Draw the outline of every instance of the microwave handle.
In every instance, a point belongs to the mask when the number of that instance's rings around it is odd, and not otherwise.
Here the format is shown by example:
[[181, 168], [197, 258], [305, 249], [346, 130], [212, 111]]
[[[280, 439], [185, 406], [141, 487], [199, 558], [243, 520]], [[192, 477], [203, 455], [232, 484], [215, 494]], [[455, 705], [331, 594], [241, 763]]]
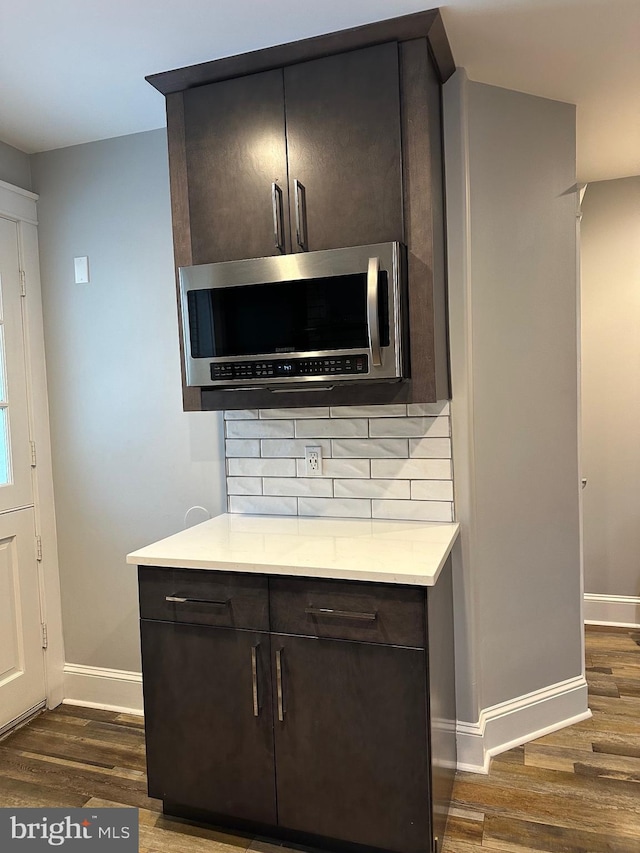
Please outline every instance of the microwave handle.
[[379, 270], [380, 263], [377, 257], [369, 258], [367, 277], [367, 313], [369, 345], [372, 366], [381, 366], [382, 362], [381, 354], [379, 321], [378, 308], [378, 292]]

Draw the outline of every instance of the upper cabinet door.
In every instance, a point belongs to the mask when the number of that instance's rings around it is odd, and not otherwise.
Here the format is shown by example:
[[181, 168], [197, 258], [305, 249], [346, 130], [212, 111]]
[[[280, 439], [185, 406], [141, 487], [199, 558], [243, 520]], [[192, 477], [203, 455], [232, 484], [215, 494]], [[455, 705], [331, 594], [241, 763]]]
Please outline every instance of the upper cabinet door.
[[284, 69], [292, 243], [292, 251], [318, 250], [403, 240], [401, 139], [398, 44], [391, 42], [290, 66]]
[[282, 69], [228, 80], [184, 91], [185, 145], [192, 252], [192, 263], [197, 264], [275, 255], [290, 251], [289, 215], [283, 84]]

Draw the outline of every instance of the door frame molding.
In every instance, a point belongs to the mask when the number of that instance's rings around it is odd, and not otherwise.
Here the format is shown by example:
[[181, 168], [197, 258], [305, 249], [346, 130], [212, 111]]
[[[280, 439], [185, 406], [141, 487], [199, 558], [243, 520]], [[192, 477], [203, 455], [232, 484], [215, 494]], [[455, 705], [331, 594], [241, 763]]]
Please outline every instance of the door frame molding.
[[36, 443], [37, 465], [32, 469], [35, 527], [34, 535], [41, 536], [42, 558], [38, 565], [42, 620], [47, 626], [47, 648], [44, 653], [46, 698], [49, 709], [55, 707], [63, 701], [64, 654], [61, 599], [55, 515], [50, 428], [45, 356], [41, 282], [40, 277], [37, 226], [37, 194], [0, 181], [0, 215], [16, 222], [18, 232], [19, 260], [24, 274], [26, 295], [23, 299], [23, 320], [25, 347], [25, 362], [31, 439]]

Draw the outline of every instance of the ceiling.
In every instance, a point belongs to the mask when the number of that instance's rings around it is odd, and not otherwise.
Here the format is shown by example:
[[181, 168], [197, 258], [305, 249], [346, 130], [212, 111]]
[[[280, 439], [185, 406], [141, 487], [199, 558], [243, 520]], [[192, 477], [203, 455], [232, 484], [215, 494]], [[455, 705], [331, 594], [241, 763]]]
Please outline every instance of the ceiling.
[[[31, 0], [25, 2], [2, 0], [0, 7], [0, 139], [29, 153], [164, 127], [164, 98], [144, 81], [145, 75], [434, 7], [426, 0], [174, 0]], [[457, 65], [466, 67], [469, 79], [577, 104], [579, 181], [600, 180], [640, 174], [640, 0], [442, 0], [441, 9]]]

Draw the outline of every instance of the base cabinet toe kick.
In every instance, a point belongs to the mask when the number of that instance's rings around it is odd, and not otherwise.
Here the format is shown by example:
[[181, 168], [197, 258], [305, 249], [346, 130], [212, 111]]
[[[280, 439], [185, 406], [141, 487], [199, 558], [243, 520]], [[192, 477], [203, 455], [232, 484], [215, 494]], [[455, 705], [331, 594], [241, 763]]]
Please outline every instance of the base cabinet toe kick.
[[139, 566], [139, 577], [145, 718], [149, 796], [163, 800], [165, 813], [287, 841], [338, 851], [376, 850], [397, 853], [438, 853], [444, 832], [456, 764], [451, 565], [450, 557], [435, 586], [427, 588], [376, 583]]

